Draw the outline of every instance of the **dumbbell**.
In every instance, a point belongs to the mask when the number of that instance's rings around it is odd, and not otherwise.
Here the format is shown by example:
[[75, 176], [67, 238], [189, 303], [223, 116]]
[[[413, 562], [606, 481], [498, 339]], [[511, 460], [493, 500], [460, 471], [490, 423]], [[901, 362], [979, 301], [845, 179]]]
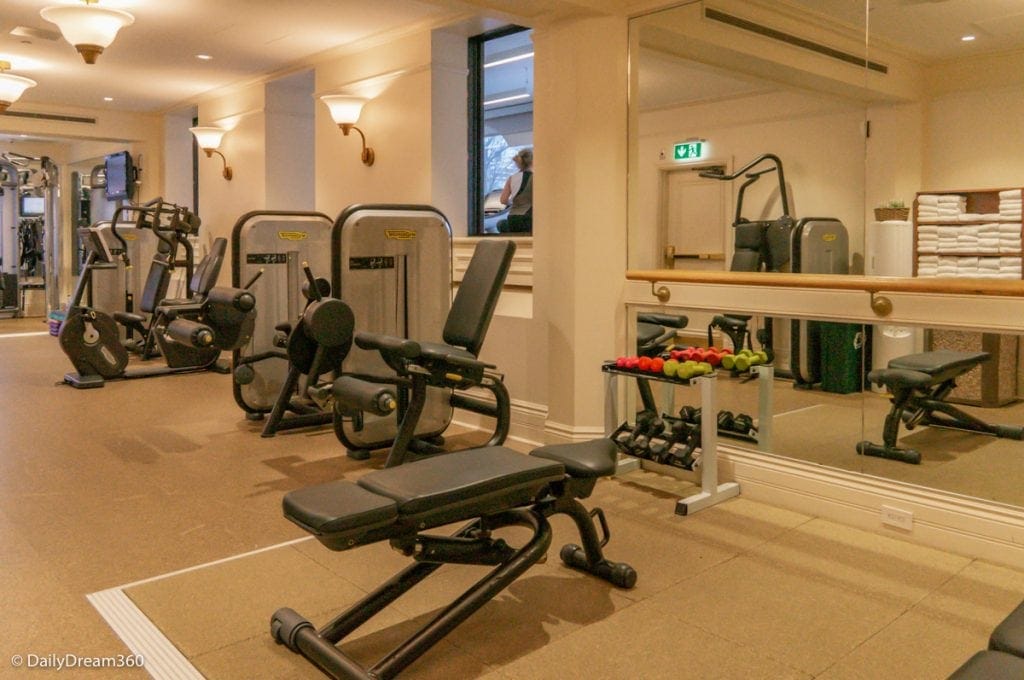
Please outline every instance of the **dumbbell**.
[[680, 419], [686, 423], [697, 424], [700, 422], [701, 414], [701, 408], [686, 405], [681, 408], [679, 414]]
[[718, 429], [729, 432], [733, 431], [735, 420], [734, 414], [731, 411], [723, 410], [718, 413], [717, 420]]
[[650, 444], [647, 449], [645, 457], [657, 462], [662, 462], [668, 451], [673, 444], [670, 440], [657, 437], [650, 439]]
[[747, 435], [754, 433], [754, 426], [753, 419], [750, 415], [741, 413], [735, 416], [733, 420], [732, 431], [742, 434]]
[[669, 449], [663, 461], [666, 464], [676, 467], [689, 470], [692, 466], [694, 451], [696, 447], [696, 442], [692, 436], [686, 442], [678, 443]]

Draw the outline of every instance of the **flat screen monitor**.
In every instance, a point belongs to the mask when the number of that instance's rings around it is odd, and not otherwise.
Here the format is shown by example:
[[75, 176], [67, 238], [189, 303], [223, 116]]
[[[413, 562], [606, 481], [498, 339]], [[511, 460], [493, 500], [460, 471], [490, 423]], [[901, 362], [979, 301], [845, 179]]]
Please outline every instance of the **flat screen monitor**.
[[21, 195], [19, 199], [19, 215], [22, 217], [32, 217], [44, 215], [45, 207], [45, 197], [29, 195]]
[[107, 200], [131, 200], [133, 193], [135, 173], [130, 154], [126, 150], [105, 156], [105, 173], [106, 181], [105, 196]]

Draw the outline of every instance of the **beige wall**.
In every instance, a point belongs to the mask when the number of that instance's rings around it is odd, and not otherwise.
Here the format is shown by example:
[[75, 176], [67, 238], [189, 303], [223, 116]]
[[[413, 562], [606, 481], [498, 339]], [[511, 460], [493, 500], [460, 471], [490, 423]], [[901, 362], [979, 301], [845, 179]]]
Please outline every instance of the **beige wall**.
[[[863, 129], [864, 109], [860, 104], [811, 94], [787, 90], [642, 114], [639, 126], [637, 204], [638, 225], [636, 242], [629, 244], [639, 254], [632, 260], [640, 269], [660, 267], [660, 252], [654, 239], [660, 194], [661, 152], [671, 157], [673, 143], [695, 137], [708, 140], [711, 158], [728, 162], [735, 169], [765, 153], [775, 153], [783, 161], [792, 217], [836, 217], [842, 221], [850, 234], [851, 252], [862, 252], [865, 161]], [[775, 176], [770, 174], [748, 188], [744, 195], [743, 216], [749, 219], [772, 219], [782, 214]], [[722, 227], [727, 233], [727, 243], [731, 243], [730, 226], [735, 212], [735, 196], [741, 181], [732, 182], [733, 199]]]
[[535, 359], [523, 368], [532, 374], [546, 363], [548, 419], [547, 434], [553, 438], [586, 437], [601, 432], [604, 392], [600, 361], [613, 357], [624, 342], [624, 313], [621, 303], [625, 269], [626, 161], [627, 21], [623, 18], [586, 18], [548, 25], [535, 31], [535, 186], [534, 237], [535, 323], [529, 338]]
[[256, 84], [206, 98], [197, 106], [200, 126], [215, 125], [229, 129], [224, 136], [220, 148], [233, 170], [233, 179], [229, 182], [222, 177], [222, 161], [217, 155], [207, 159], [201, 152], [199, 160], [199, 200], [198, 213], [203, 221], [203, 227], [210, 238], [222, 237], [229, 238], [235, 220], [247, 211], [263, 208], [265, 204], [266, 133], [265, 90], [264, 84]]
[[927, 146], [922, 189], [929, 190], [1024, 186], [1024, 137], [1021, 133], [1021, 122], [1024, 118], [1024, 94], [1018, 84], [946, 95], [931, 102], [928, 107], [925, 142]]
[[333, 216], [352, 203], [429, 203], [431, 199], [431, 45], [429, 32], [422, 32], [359, 53], [347, 54], [316, 67], [316, 95], [341, 92], [375, 95], [365, 106], [358, 123], [377, 157], [373, 166], [364, 166], [360, 160], [360, 139], [356, 131], [345, 137], [334, 123], [325, 105], [319, 102], [315, 108], [316, 166], [316, 209]]

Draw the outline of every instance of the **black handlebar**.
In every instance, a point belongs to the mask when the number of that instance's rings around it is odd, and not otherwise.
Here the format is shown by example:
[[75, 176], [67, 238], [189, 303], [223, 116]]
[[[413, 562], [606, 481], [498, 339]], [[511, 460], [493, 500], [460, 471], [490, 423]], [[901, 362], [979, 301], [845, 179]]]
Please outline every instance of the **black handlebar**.
[[[737, 199], [736, 218], [734, 224], [743, 221], [741, 217], [743, 193], [747, 187], [759, 179], [763, 175], [777, 170], [783, 216], [789, 216], [789, 207], [782, 161], [775, 154], [762, 154], [735, 172], [728, 175], [718, 170], [703, 171], [699, 173], [700, 177], [725, 181], [731, 181], [743, 176], [747, 178], [740, 188]], [[756, 172], [750, 171], [766, 160], [774, 164], [770, 167]]]
[[415, 358], [421, 354], [421, 348], [418, 342], [402, 338], [363, 332], [358, 332], [355, 336], [355, 343], [359, 348], [369, 350], [377, 350], [404, 358]]

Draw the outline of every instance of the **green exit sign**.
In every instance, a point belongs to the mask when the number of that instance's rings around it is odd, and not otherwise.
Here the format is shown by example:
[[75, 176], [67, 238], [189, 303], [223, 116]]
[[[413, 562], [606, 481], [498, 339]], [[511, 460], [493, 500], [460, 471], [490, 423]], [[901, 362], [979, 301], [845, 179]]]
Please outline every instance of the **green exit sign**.
[[679, 161], [689, 161], [702, 159], [706, 151], [706, 144], [702, 141], [688, 141], [680, 143], [674, 145], [674, 152], [673, 159]]

